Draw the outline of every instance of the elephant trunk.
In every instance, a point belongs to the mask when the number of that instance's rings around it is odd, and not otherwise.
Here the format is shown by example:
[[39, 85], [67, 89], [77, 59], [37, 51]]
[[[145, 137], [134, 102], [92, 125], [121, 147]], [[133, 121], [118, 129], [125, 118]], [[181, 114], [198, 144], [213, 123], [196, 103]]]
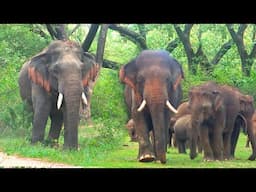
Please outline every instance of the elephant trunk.
[[168, 130], [170, 122], [170, 112], [166, 104], [168, 97], [167, 89], [163, 87], [161, 82], [154, 81], [154, 83], [145, 84], [144, 95], [143, 94], [145, 101], [146, 99], [147, 106], [150, 112], [151, 116], [152, 123], [154, 136], [153, 140], [156, 159], [156, 160], [160, 160], [161, 163], [166, 163], [167, 140], [168, 134]]
[[82, 85], [80, 80], [78, 79], [69, 79], [65, 84], [65, 89], [63, 90], [64, 94], [64, 148], [75, 149], [79, 148], [78, 147], [78, 134], [79, 116], [79, 112], [81, 99], [85, 100], [84, 96], [82, 96]]
[[167, 144], [168, 128], [169, 122], [168, 122], [170, 118], [167, 118], [169, 111], [165, 109], [165, 106], [158, 106], [154, 107], [154, 105], [150, 105], [155, 109], [155, 108], [158, 110], [153, 110], [149, 113], [151, 113], [153, 129], [154, 136], [153, 140], [154, 138], [153, 144], [154, 142], [154, 148], [155, 152], [156, 160], [160, 160], [161, 163], [166, 163], [166, 158]]

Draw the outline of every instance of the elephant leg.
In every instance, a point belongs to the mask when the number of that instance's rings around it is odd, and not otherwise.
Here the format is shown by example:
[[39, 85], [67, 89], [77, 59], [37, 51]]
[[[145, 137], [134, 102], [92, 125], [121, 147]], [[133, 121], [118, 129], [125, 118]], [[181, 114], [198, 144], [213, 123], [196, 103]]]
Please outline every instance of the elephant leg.
[[208, 127], [204, 126], [202, 126], [198, 129], [200, 129], [200, 136], [202, 144], [202, 145], [204, 152], [204, 160], [209, 161], [215, 160], [214, 159], [213, 153], [210, 143], [209, 138], [209, 134]]
[[[218, 130], [215, 130], [219, 127], [214, 127], [214, 130], [212, 136], [212, 148], [215, 160], [219, 160], [222, 161], [223, 159], [223, 142], [222, 131]], [[230, 145], [229, 148], [230, 150]]]
[[244, 147], [249, 148], [249, 142], [250, 144], [249, 136], [247, 136], [246, 146]]
[[225, 133], [223, 136], [223, 143], [224, 149], [224, 153], [223, 155], [225, 160], [227, 160], [231, 159], [231, 137], [232, 133]]
[[51, 146], [55, 146], [56, 144], [58, 147], [58, 141], [60, 134], [61, 129], [63, 124], [63, 113], [60, 111], [55, 111], [53, 114], [52, 112], [50, 116], [51, 120], [51, 126], [49, 132], [48, 138], [48, 142], [49, 142]]
[[[45, 94], [44, 97], [33, 96], [32, 101], [33, 99], [33, 106], [34, 114], [33, 121], [32, 136], [31, 143], [35, 143], [39, 141], [41, 142], [44, 140], [45, 128], [47, 122], [51, 107], [51, 102], [49, 97]], [[42, 91], [40, 90], [35, 90], [38, 91]], [[33, 89], [32, 92], [33, 94]], [[45, 93], [40, 93], [43, 94]]]
[[240, 123], [239, 125], [235, 124], [235, 126], [231, 136], [231, 158], [232, 160], [235, 156], [235, 150], [239, 136], [240, 132]]
[[189, 139], [190, 154], [190, 159], [194, 159], [197, 155], [196, 151], [197, 141], [197, 135], [198, 134], [194, 135]]
[[202, 153], [203, 149], [202, 150], [202, 145], [200, 139], [199, 135], [198, 137], [197, 135], [197, 143], [198, 153]]
[[176, 141], [178, 148], [178, 152], [181, 153], [186, 153], [185, 142], [187, 141], [182, 141], [178, 139]]
[[136, 120], [138, 120], [135, 124], [137, 136], [138, 136], [139, 148], [138, 158], [140, 162], [150, 162], [155, 160], [155, 154], [153, 153], [153, 149], [152, 145], [150, 141], [150, 137], [149, 130], [146, 123], [144, 119], [136, 118]]

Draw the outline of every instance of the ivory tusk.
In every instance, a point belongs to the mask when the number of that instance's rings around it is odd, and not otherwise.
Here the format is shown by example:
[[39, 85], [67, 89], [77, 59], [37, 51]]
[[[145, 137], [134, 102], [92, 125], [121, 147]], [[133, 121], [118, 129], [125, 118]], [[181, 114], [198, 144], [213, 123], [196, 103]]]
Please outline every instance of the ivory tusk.
[[145, 106], [146, 104], [146, 100], [144, 99], [141, 104], [137, 110], [139, 112], [141, 112]]
[[63, 100], [63, 94], [61, 93], [59, 93], [57, 101], [57, 109], [59, 110], [62, 104]]
[[177, 111], [171, 104], [167, 99], [166, 104], [167, 106], [172, 112], [177, 113]]
[[83, 104], [88, 105], [88, 103], [85, 93], [83, 91], [82, 96], [82, 100]]

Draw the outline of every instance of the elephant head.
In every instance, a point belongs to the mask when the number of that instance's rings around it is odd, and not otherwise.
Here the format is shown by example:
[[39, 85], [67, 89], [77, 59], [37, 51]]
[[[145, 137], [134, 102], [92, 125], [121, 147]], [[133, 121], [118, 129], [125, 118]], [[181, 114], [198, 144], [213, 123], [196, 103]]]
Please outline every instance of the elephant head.
[[77, 43], [70, 41], [66, 41], [58, 40], [53, 42], [46, 48], [27, 62], [26, 62], [21, 70], [19, 79], [20, 93], [22, 98], [32, 104], [34, 113], [32, 135], [32, 143], [44, 140], [44, 135], [45, 127], [48, 116], [51, 118], [51, 126], [49, 134], [49, 139], [58, 139], [63, 121], [64, 123], [64, 147], [78, 149], [78, 135], [79, 113], [80, 102], [86, 105], [87, 101], [85, 91], [89, 81], [94, 80], [99, 70], [99, 66], [91, 55], [83, 52], [82, 48]]
[[189, 92], [189, 105], [188, 107], [191, 111], [193, 123], [202, 123], [205, 121], [210, 120], [219, 109], [223, 103], [223, 100], [221, 94], [217, 89], [216, 87], [217, 85], [213, 82], [209, 82], [201, 86], [199, 86], [191, 88]]
[[[169, 125], [170, 123], [170, 115], [177, 112], [175, 108], [177, 107], [182, 97], [181, 81], [184, 77], [181, 65], [174, 59], [170, 57], [168, 52], [164, 51], [149, 50], [145, 50], [137, 57], [120, 69], [119, 74], [120, 81], [124, 83], [130, 87], [132, 100], [131, 109], [136, 131], [138, 136], [139, 146], [139, 153], [138, 155], [139, 161], [148, 161], [159, 160], [164, 164], [166, 160], [166, 149]], [[149, 140], [149, 132], [152, 130], [154, 135], [152, 143]], [[153, 148], [151, 147], [153, 142]]]
[[254, 129], [253, 119], [254, 111], [253, 97], [249, 95], [245, 95], [241, 94], [239, 98], [240, 104], [240, 112], [243, 117], [244, 117], [246, 122], [247, 128], [248, 137], [251, 142], [251, 144], [253, 152], [249, 158], [249, 160], [255, 160], [256, 156], [256, 137]]

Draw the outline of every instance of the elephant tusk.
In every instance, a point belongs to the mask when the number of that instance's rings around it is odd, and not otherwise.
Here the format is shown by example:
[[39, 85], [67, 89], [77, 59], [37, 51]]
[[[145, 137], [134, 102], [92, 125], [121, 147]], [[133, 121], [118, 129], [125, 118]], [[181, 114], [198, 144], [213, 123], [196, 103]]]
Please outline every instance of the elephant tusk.
[[177, 111], [171, 104], [167, 99], [166, 104], [167, 106], [172, 112], [177, 113]]
[[137, 110], [139, 112], [141, 112], [145, 106], [146, 104], [146, 100], [144, 99], [141, 104]]
[[61, 93], [59, 93], [57, 101], [57, 109], [59, 110], [62, 104], [63, 100], [63, 94]]
[[82, 96], [82, 100], [83, 104], [88, 105], [88, 103], [85, 93], [83, 91]]

